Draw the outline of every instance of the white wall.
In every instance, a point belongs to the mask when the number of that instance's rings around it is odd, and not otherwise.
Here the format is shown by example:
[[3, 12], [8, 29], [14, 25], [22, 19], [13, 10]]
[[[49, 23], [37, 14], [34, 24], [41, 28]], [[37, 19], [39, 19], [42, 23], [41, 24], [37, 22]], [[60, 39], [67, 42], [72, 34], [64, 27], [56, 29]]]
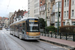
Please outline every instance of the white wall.
[[39, 1], [41, 0], [34, 0], [34, 15], [35, 17], [39, 17]]
[[27, 10], [29, 11], [29, 16], [34, 17], [34, 0], [29, 0], [28, 3], [29, 1], [28, 6], [29, 7], [31, 7]]
[[63, 0], [55, 0], [55, 2], [61, 1]]

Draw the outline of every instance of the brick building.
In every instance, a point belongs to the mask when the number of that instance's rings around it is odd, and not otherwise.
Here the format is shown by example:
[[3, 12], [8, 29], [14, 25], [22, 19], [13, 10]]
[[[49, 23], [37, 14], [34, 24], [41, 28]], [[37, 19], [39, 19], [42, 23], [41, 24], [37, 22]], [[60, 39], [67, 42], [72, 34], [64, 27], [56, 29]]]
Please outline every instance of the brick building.
[[24, 15], [24, 14], [26, 11], [27, 10], [24, 11], [19, 9], [19, 10], [14, 12], [12, 16], [10, 18], [10, 24], [14, 22], [22, 19]]
[[55, 27], [57, 27], [58, 25], [58, 1], [59, 3], [59, 15], [60, 13], [59, 20], [59, 26], [63, 26], [69, 25], [72, 26], [70, 25], [75, 25], [75, 0], [56, 0], [55, 3]]

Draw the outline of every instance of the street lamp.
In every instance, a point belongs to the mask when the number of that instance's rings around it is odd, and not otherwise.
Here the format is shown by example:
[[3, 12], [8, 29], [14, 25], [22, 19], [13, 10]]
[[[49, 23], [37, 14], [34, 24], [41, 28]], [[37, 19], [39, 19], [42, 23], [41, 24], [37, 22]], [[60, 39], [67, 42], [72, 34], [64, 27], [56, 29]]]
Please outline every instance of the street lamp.
[[59, 34], [59, 0], [58, 2], [58, 21], [57, 30], [57, 34]]
[[[45, 1], [45, 12], [46, 16], [45, 19], [46, 23], [45, 24], [45, 28], [46, 28], [47, 20], [47, 7], [46, 0]], [[39, 3], [42, 4], [42, 1]], [[45, 30], [45, 35], [46, 33], [46, 29]]]

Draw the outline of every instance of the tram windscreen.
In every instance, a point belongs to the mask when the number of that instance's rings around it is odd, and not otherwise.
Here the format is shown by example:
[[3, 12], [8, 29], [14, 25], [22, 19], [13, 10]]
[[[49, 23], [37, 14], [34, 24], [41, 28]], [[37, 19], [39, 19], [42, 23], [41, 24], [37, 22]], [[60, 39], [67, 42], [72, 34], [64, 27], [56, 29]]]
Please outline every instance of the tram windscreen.
[[38, 24], [36, 24], [30, 23], [29, 26], [30, 29], [28, 30], [33, 31], [39, 31]]
[[38, 32], [39, 30], [39, 25], [38, 20], [29, 20], [29, 26], [28, 31], [31, 32]]

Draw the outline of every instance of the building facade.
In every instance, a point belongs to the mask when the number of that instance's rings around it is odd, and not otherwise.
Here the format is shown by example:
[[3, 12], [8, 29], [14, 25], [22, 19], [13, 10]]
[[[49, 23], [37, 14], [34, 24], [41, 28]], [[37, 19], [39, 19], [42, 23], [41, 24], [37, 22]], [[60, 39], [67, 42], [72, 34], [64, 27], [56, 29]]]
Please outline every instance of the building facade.
[[54, 1], [56, 2], [55, 6], [56, 4], [55, 9], [55, 27], [57, 27], [57, 25], [58, 21], [57, 23], [58, 17], [58, 1], [59, 3], [59, 15], [60, 13], [59, 18], [59, 24], [61, 26], [71, 25], [75, 25], [75, 0], [58, 0]]
[[39, 0], [28, 0], [28, 16], [31, 17], [39, 17]]
[[45, 19], [47, 15], [46, 12], [46, 6], [48, 6], [44, 3], [46, 3], [46, 0], [40, 0], [40, 4], [39, 2], [40, 6], [40, 18], [41, 18]]
[[[59, 7], [59, 15], [60, 13], [59, 20], [59, 26], [62, 26], [61, 25], [61, 7], [62, 9], [61, 4], [62, 0], [55, 0], [55, 27], [57, 27], [58, 25], [58, 5]], [[58, 4], [59, 1], [59, 6]]]
[[40, 0], [40, 18], [46, 19], [45, 20], [47, 24], [47, 26], [49, 26], [54, 25], [55, 21], [54, 18], [55, 20], [54, 15], [54, 8], [55, 0]]
[[47, 9], [51, 10], [49, 11], [50, 13], [49, 12], [50, 16], [50, 19], [49, 17], [50, 21], [50, 26], [54, 26], [55, 22], [55, 0], [50, 0], [50, 4], [49, 3], [48, 6], [49, 7], [49, 4], [50, 6], [50, 8]]
[[7, 18], [5, 18], [4, 23], [4, 27], [7, 28], [9, 27], [9, 19]]
[[28, 12], [24, 12], [24, 14], [23, 18], [28, 17]]
[[5, 17], [0, 17], [0, 26], [3, 27], [8, 27], [9, 22], [9, 18]]
[[28, 0], [28, 16], [33, 17], [37, 17], [42, 18], [46, 21], [47, 25], [47, 26], [54, 25], [55, 20], [54, 19], [54, 15], [53, 11], [54, 11], [53, 7], [55, 3], [55, 0]]
[[28, 17], [34, 17], [34, 0], [28, 0]]
[[28, 17], [23, 15], [26, 15], [24, 14], [28, 12], [26, 10], [24, 11], [19, 9], [19, 10], [14, 12], [14, 13], [10, 18], [10, 24], [14, 22], [18, 21], [24, 18], [24, 17]]
[[39, 1], [41, 0], [34, 0], [34, 17], [40, 17], [39, 14]]
[[11, 22], [11, 17], [14, 13], [15, 12], [10, 12], [9, 15], [9, 26]]

